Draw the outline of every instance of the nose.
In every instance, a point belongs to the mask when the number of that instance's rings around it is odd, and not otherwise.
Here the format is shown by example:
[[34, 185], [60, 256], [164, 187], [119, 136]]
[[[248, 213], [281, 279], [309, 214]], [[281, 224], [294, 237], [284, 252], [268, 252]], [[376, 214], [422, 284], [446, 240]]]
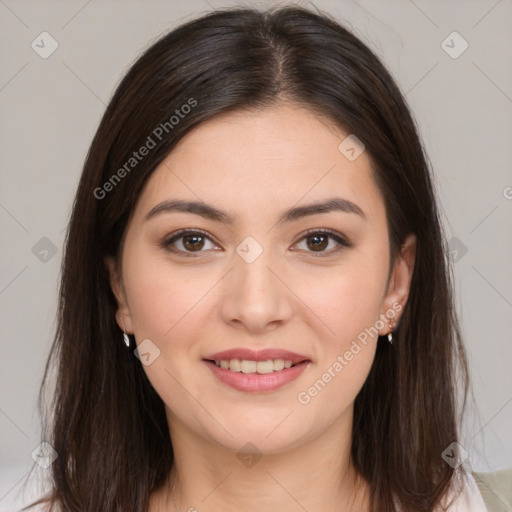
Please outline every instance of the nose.
[[270, 251], [264, 251], [253, 261], [244, 259], [237, 254], [234, 259], [234, 266], [224, 279], [221, 300], [221, 315], [224, 321], [238, 328], [243, 328], [253, 333], [262, 333], [268, 330], [272, 330], [289, 321], [293, 313], [292, 300], [293, 294], [286, 284], [285, 272], [276, 259], [270, 256]]

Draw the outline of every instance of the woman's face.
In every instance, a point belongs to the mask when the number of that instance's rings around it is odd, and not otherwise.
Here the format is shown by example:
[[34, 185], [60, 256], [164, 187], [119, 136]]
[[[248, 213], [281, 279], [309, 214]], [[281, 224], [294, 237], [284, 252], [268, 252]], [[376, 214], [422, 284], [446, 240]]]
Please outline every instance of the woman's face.
[[[389, 333], [388, 319], [397, 319], [407, 298], [414, 253], [412, 239], [389, 277], [389, 243], [384, 200], [372, 177], [368, 155], [349, 139], [341, 144], [348, 135], [310, 112], [296, 107], [282, 105], [256, 113], [240, 112], [214, 118], [191, 131], [152, 174], [139, 199], [127, 229], [122, 258], [122, 277], [118, 279], [112, 260], [108, 259], [112, 286], [118, 300], [117, 322], [126, 332], [135, 335], [146, 375], [166, 406], [171, 431], [184, 428], [207, 441], [236, 450], [250, 442], [262, 452], [277, 453], [317, 437], [335, 425], [350, 422], [353, 403], [371, 368], [378, 335]], [[208, 361], [211, 355], [235, 348], [257, 352], [272, 348], [278, 352], [262, 355], [263, 360], [288, 359], [290, 351], [306, 362], [280, 370], [284, 363], [253, 363], [249, 353], [240, 373]], [[221, 212], [224, 217], [164, 208], [170, 201], [199, 202]], [[308, 213], [307, 206], [337, 199], [337, 207]], [[235, 371], [237, 367], [236, 352], [225, 356]], [[331, 230], [333, 235], [321, 234], [320, 230]], [[191, 231], [174, 237], [179, 230]]]

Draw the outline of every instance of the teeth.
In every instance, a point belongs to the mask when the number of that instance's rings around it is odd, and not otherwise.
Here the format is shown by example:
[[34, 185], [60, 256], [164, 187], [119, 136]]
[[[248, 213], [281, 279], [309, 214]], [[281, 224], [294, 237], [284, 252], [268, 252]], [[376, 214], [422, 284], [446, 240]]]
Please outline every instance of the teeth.
[[293, 364], [291, 360], [275, 359], [274, 360], [258, 361], [233, 359], [229, 360], [216, 360], [214, 364], [224, 369], [228, 369], [235, 372], [267, 374], [275, 371], [279, 371], [285, 368], [290, 368]]
[[231, 369], [236, 372], [241, 372], [241, 361], [236, 359], [233, 359], [229, 361], [226, 361], [227, 364], [226, 369]]
[[285, 361], [281, 359], [277, 359], [273, 361], [274, 371], [278, 371], [282, 370], [285, 366]]
[[[257, 370], [257, 364], [259, 364], [255, 361], [243, 360], [241, 362], [241, 369], [242, 373], [255, 373]], [[230, 363], [230, 369], [232, 366], [233, 360], [231, 360]]]

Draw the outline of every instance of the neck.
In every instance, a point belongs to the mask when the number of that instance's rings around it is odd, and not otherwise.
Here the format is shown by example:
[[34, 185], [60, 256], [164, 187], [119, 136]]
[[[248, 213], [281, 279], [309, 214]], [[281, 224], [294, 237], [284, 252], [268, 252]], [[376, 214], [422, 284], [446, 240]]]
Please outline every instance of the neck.
[[255, 512], [281, 510], [321, 510], [325, 512], [354, 510], [359, 512], [368, 510], [367, 484], [357, 474], [351, 462], [350, 454], [352, 415], [350, 411], [326, 431], [313, 439], [277, 453], [258, 453], [243, 455], [199, 436], [174, 418], [169, 422], [175, 458], [173, 469], [166, 485], [153, 493], [150, 504], [149, 512], [191, 511], [209, 511], [238, 512], [243, 504], [243, 512]]

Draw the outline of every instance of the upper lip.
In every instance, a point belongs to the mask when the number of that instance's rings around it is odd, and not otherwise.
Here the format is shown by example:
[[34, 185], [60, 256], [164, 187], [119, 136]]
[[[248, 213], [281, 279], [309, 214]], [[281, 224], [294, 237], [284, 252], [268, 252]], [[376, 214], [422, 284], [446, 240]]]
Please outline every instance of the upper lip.
[[206, 356], [204, 359], [217, 361], [222, 360], [228, 360], [235, 359], [255, 361], [263, 361], [276, 359], [291, 360], [293, 365], [309, 359], [307, 356], [285, 350], [274, 348], [270, 348], [256, 351], [246, 348], [235, 348]]

